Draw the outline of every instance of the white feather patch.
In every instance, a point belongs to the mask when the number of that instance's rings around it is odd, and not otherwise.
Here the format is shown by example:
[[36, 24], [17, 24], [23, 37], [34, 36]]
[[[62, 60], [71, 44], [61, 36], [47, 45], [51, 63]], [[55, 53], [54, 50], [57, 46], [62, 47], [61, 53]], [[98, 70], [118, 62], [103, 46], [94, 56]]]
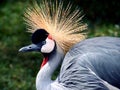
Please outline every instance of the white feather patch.
[[55, 44], [54, 40], [47, 38], [46, 40], [46, 44], [42, 46], [41, 51], [43, 53], [49, 53], [53, 51], [55, 46]]

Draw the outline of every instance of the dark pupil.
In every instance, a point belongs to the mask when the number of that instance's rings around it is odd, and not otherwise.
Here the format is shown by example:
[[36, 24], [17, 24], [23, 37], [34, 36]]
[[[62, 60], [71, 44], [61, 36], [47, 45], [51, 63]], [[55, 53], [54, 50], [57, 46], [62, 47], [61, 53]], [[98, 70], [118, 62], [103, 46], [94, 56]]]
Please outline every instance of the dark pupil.
[[32, 43], [37, 44], [43, 41], [46, 41], [44, 40], [48, 37], [48, 33], [43, 29], [39, 29], [35, 31], [32, 35]]

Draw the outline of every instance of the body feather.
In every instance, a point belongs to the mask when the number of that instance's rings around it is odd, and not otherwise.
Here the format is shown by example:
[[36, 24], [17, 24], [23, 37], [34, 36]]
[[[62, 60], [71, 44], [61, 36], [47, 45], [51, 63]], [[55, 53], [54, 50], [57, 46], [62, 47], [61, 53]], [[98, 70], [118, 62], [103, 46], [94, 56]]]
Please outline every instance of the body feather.
[[59, 82], [60, 83], [62, 84], [70, 90], [108, 90], [120, 90], [118, 89], [110, 89], [106, 84], [105, 86], [105, 81], [109, 83], [111, 85], [115, 87], [120, 88], [120, 68], [119, 70], [120, 64], [120, 40], [119, 38], [107, 37], [96, 37], [98, 38], [87, 39], [79, 43], [74, 46], [69, 51], [66, 55], [63, 61], [61, 68], [60, 74], [58, 78]]

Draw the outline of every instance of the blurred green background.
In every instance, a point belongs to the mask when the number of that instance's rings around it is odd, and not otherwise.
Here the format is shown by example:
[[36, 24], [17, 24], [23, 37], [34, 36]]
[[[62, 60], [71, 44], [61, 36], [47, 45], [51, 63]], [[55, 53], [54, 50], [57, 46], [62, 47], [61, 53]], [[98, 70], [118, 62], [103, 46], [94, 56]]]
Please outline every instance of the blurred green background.
[[[31, 53], [19, 53], [18, 51], [22, 46], [27, 45], [31, 43], [31, 37], [30, 39], [31, 34], [27, 33], [26, 27], [23, 20], [23, 15], [25, 8], [29, 5], [30, 1], [31, 0], [1, 0], [0, 7], [0, 90], [35, 90], [35, 80], [38, 70], [39, 70], [42, 57], [41, 57], [40, 53], [33, 52]], [[88, 38], [98, 36], [112, 36], [119, 37], [120, 35], [120, 10], [120, 5], [119, 1], [115, 0], [111, 1], [99, 0], [75, 0], [71, 2], [80, 6], [80, 7], [83, 11], [85, 15], [84, 21], [87, 23], [88, 23]], [[54, 79], [57, 71], [53, 77]]]

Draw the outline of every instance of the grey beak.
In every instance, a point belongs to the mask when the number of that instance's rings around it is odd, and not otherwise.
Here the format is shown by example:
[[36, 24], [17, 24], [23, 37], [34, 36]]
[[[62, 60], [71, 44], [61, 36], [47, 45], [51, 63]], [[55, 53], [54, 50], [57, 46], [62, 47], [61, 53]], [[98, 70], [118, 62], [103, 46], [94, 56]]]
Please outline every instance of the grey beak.
[[39, 46], [35, 44], [32, 44], [21, 48], [20, 50], [19, 48], [19, 52], [25, 52], [36, 51], [40, 51], [40, 47]]

